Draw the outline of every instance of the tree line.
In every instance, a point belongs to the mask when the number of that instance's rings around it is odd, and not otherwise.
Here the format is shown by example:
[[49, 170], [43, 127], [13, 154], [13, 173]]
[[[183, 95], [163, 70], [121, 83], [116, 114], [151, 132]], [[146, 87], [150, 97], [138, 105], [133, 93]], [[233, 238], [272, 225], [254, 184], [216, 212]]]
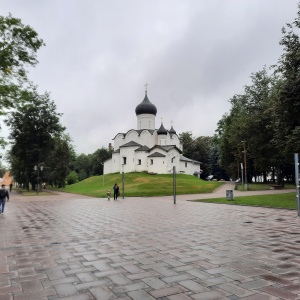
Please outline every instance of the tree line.
[[265, 181], [271, 176], [271, 180], [276, 180], [277, 184], [283, 184], [284, 180], [294, 181], [295, 168], [293, 159], [294, 153], [298, 153], [300, 149], [300, 44], [299, 36], [300, 22], [300, 10], [294, 21], [283, 26], [280, 44], [283, 48], [283, 53], [279, 58], [277, 64], [269, 67], [266, 66], [261, 70], [251, 75], [251, 84], [245, 86], [242, 94], [235, 95], [230, 99], [231, 107], [230, 112], [224, 115], [219, 122], [216, 135], [218, 143], [219, 159], [220, 166], [224, 168], [231, 177], [240, 177], [240, 163], [244, 163], [247, 171], [247, 178], [248, 182], [260, 177]]

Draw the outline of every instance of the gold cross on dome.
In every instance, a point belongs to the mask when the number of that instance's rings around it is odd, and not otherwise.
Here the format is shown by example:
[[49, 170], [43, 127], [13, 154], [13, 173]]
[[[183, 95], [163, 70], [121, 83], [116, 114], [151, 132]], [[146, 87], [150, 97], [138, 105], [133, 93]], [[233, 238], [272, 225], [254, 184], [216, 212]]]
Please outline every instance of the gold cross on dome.
[[145, 86], [145, 92], [147, 92], [148, 83], [146, 82], [144, 86]]

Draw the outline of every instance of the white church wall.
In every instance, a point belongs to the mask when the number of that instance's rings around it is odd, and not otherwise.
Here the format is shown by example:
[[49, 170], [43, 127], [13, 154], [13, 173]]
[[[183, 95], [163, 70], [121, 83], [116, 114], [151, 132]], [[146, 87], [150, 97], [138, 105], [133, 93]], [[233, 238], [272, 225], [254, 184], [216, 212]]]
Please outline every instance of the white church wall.
[[118, 153], [113, 153], [112, 156], [112, 173], [120, 172], [120, 154]]
[[199, 172], [200, 170], [200, 165], [195, 163], [183, 161], [180, 161], [180, 173], [193, 175], [195, 172]]
[[139, 138], [138, 133], [134, 130], [130, 130], [126, 135], [124, 140], [123, 141], [123, 145], [129, 142], [134, 141], [138, 143], [139, 143]]
[[149, 147], [149, 148], [153, 147], [156, 144], [157, 136], [155, 131], [152, 135], [149, 131], [145, 130], [143, 131], [142, 131], [139, 137], [139, 142], [141, 145], [145, 145]]
[[149, 114], [142, 114], [137, 116], [137, 128], [138, 130], [143, 129], [148, 129], [155, 130], [155, 115]]
[[104, 164], [104, 174], [108, 174], [112, 173], [112, 159], [109, 159], [105, 161]]
[[167, 145], [167, 135], [158, 135], [158, 145], [163, 145], [161, 146]]
[[166, 172], [166, 158], [164, 157], [148, 157], [148, 172], [151, 173], [165, 174]]
[[120, 146], [124, 144], [124, 136], [123, 134], [119, 134], [115, 137], [114, 141], [114, 145], [113, 146], [114, 150], [118, 150]]
[[148, 170], [147, 165], [147, 158], [148, 152], [142, 151], [136, 151], [135, 154], [135, 166], [136, 172], [143, 172]]
[[180, 155], [180, 153], [175, 149], [171, 149], [168, 153], [168, 164], [167, 169], [168, 167], [168, 173], [173, 172], [173, 166], [175, 166], [176, 170], [177, 173], [180, 165], [179, 163]]
[[168, 134], [167, 137], [166, 141], [167, 145], [175, 145], [182, 151], [184, 150], [181, 148], [183, 148], [177, 135], [175, 134], [171, 134], [173, 135]]
[[126, 158], [126, 164], [124, 164], [124, 172], [135, 172], [136, 167], [135, 164], [135, 151], [138, 147], [134, 146], [136, 147], [128, 147], [120, 148], [120, 153], [121, 163], [120, 165], [121, 167], [124, 162], [124, 158]]

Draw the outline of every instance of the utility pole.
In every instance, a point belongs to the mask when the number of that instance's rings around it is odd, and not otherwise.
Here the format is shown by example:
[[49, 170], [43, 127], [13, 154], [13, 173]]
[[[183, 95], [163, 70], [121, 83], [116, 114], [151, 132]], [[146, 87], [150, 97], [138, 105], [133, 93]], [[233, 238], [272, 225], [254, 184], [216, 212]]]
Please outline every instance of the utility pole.
[[248, 190], [247, 173], [247, 165], [246, 160], [247, 162], [246, 155], [247, 152], [246, 147], [246, 141], [241, 141], [243, 145], [244, 149], [242, 152], [243, 154], [244, 152], [244, 166], [245, 174], [244, 178], [246, 187], [246, 190]]

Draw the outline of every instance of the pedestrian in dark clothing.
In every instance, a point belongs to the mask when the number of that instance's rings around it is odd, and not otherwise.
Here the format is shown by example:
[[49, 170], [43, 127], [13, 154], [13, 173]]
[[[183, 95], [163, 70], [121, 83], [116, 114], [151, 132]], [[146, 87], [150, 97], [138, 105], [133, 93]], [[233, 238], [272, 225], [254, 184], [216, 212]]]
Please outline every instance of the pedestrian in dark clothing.
[[113, 188], [114, 192], [114, 200], [118, 200], [117, 199], [119, 195], [119, 186], [117, 184], [116, 182]]
[[1, 185], [0, 194], [0, 206], [1, 204], [0, 210], [0, 214], [3, 214], [4, 212], [4, 211], [6, 200], [7, 197], [7, 203], [9, 200], [9, 194], [7, 190], [5, 189], [5, 185], [3, 184]]

